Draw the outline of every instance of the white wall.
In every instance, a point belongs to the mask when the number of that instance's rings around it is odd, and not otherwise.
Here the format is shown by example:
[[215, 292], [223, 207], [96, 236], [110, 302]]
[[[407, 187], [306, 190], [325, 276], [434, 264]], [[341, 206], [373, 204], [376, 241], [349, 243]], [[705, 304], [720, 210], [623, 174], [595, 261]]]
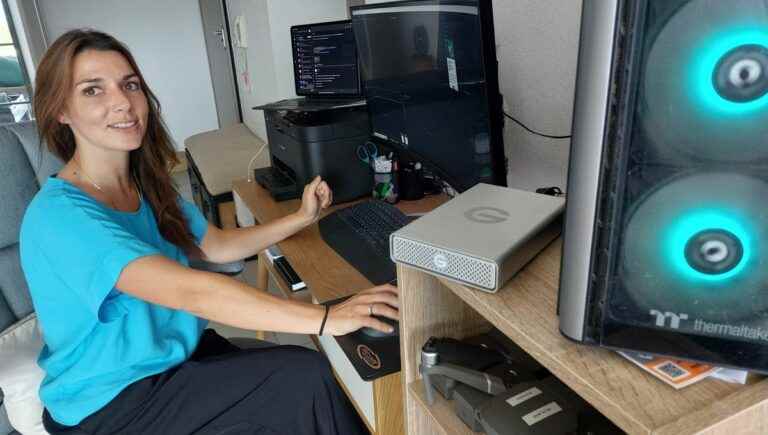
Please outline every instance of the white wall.
[[249, 127], [251, 131], [265, 141], [267, 140], [266, 127], [262, 111], [253, 110], [252, 107], [278, 100], [277, 83], [271, 37], [267, 0], [227, 0], [227, 6], [231, 31], [234, 32], [234, 21], [236, 17], [241, 15], [245, 16], [247, 25], [248, 47], [244, 49], [233, 46], [235, 57], [247, 56], [247, 62], [251, 84], [251, 88], [247, 89], [242, 77], [240, 67], [236, 73], [244, 123]]
[[128, 46], [135, 58], [150, 87], [157, 96], [162, 106], [162, 114], [177, 149], [182, 150], [185, 138], [197, 133], [218, 128], [214, 96], [203, 35], [202, 22], [198, 2], [190, 0], [133, 0], [128, 2], [120, 0], [65, 0], [39, 0], [40, 13], [49, 43], [71, 28], [89, 27], [109, 33]]
[[347, 19], [348, 15], [346, 0], [226, 0], [230, 19], [230, 27], [234, 28], [235, 17], [242, 14], [246, 17], [248, 38], [247, 61], [252, 85], [250, 90], [246, 89], [242, 76], [238, 75], [238, 83], [243, 111], [244, 123], [260, 138], [267, 140], [266, 129], [262, 111], [253, 110], [252, 107], [296, 96], [294, 82], [290, 29], [292, 25]]
[[269, 16], [274, 60], [276, 65], [277, 91], [283, 98], [296, 96], [295, 91], [290, 27], [294, 25], [341, 20], [348, 19], [348, 12], [346, 0], [268, 0], [269, 6]]
[[[571, 130], [581, 12], [581, 1], [567, 0], [493, 0], [494, 26], [499, 64], [500, 91], [504, 96], [505, 111], [534, 130], [551, 135], [569, 135]], [[570, 140], [553, 140], [530, 134], [508, 119], [505, 130], [505, 146], [510, 165], [508, 180], [510, 186], [530, 190], [539, 187], [557, 185], [565, 190]]]
[[[499, 65], [500, 90], [504, 97], [505, 111], [535, 130], [552, 135], [570, 135], [578, 49], [581, 8], [581, 0], [493, 0], [494, 25]], [[539, 187], [556, 185], [565, 189], [570, 141], [548, 139], [530, 134], [507, 119], [504, 137], [506, 151], [510, 165], [508, 180], [509, 186], [529, 190]], [[391, 0], [366, 0], [367, 4], [387, 2]]]

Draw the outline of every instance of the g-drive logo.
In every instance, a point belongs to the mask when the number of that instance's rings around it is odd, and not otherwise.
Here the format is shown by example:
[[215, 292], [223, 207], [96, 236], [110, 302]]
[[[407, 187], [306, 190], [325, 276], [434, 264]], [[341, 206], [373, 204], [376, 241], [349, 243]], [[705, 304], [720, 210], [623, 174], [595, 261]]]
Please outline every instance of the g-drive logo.
[[656, 317], [655, 324], [659, 327], [665, 327], [668, 319], [670, 319], [670, 327], [674, 329], [678, 329], [680, 325], [680, 320], [688, 320], [688, 315], [684, 313], [673, 313], [668, 311], [666, 312], [662, 312], [658, 310], [653, 309], [649, 311], [649, 314]]
[[475, 207], [465, 211], [464, 216], [470, 221], [482, 224], [496, 224], [504, 222], [508, 220], [511, 214], [505, 210], [493, 207]]
[[438, 253], [434, 255], [433, 259], [433, 263], [436, 268], [441, 270], [445, 269], [448, 265], [448, 258], [443, 254]]

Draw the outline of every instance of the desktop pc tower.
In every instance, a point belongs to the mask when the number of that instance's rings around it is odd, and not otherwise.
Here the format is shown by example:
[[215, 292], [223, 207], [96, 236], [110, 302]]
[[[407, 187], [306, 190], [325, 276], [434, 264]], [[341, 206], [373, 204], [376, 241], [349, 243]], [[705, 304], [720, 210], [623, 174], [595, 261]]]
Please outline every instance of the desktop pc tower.
[[768, 210], [763, 202], [768, 200], [768, 3], [760, 0], [584, 0], [570, 163], [564, 245], [558, 307], [561, 333], [575, 341], [617, 349], [625, 349], [768, 372]]

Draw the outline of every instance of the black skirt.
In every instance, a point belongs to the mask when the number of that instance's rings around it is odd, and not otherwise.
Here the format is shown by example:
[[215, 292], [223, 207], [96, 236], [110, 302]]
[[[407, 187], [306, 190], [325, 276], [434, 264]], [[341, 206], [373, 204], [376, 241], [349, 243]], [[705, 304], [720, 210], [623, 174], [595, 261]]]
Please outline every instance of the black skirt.
[[79, 425], [72, 427], [59, 425], [45, 410], [43, 417], [44, 427], [51, 434], [204, 434], [285, 434], [289, 435], [314, 434], [368, 434], [367, 429], [336, 382], [326, 358], [321, 353], [297, 346], [276, 346], [254, 349], [240, 349], [211, 330], [206, 329], [196, 350], [189, 360], [168, 371], [145, 378], [130, 385], [106, 406], [83, 420]]

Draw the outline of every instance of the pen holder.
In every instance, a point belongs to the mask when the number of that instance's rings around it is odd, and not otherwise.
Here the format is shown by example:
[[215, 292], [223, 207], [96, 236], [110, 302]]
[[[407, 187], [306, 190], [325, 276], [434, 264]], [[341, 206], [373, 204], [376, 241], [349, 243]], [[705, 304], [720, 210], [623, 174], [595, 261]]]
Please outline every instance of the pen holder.
[[372, 167], [374, 180], [372, 194], [373, 198], [386, 201], [393, 204], [398, 201], [397, 181], [396, 177], [397, 173], [393, 164], [393, 160], [385, 159], [377, 159], [373, 161]]

